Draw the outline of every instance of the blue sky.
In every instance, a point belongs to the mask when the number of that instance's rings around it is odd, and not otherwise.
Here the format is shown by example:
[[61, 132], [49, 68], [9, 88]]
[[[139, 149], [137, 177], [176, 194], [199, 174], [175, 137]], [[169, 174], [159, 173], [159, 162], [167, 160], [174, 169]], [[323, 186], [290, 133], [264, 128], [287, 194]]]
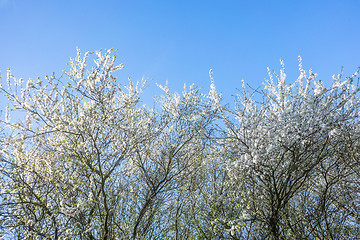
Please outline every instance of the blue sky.
[[[151, 79], [163, 85], [167, 79], [174, 90], [181, 91], [184, 83], [194, 83], [208, 91], [210, 82], [208, 72], [212, 67], [217, 88], [224, 94], [226, 103], [232, 101], [231, 95], [237, 93], [236, 88], [240, 88], [242, 79], [255, 88], [261, 85], [267, 77], [267, 66], [277, 71], [280, 67], [279, 60], [284, 60], [289, 83], [296, 80], [298, 73], [297, 55], [302, 55], [304, 67], [313, 69], [324, 82], [331, 83], [331, 75], [339, 73], [343, 65], [345, 75], [351, 75], [360, 65], [360, 1], [292, 1], [163, 1], [121, 1], [31, 0], [0, 0], [0, 69], [2, 76], [6, 76], [6, 69], [11, 68], [16, 77], [33, 78], [54, 73], [59, 76], [71, 56], [75, 56], [77, 46], [82, 52], [108, 48], [117, 48], [118, 61], [125, 64], [125, 69], [118, 74], [120, 80], [126, 80], [129, 76], [134, 80], [139, 80], [143, 77]], [[146, 91], [147, 96], [151, 97], [155, 91]], [[0, 107], [4, 110], [5, 103], [0, 99]]]

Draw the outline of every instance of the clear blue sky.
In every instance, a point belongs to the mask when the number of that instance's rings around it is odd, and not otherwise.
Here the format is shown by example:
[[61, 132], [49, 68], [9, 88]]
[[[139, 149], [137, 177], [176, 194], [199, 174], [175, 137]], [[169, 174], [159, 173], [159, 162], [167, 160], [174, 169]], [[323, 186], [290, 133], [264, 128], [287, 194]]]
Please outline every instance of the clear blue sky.
[[[125, 80], [129, 77], [135, 80], [145, 77], [164, 84], [167, 79], [174, 90], [181, 91], [184, 83], [193, 83], [207, 90], [209, 86], [208, 70], [212, 67], [217, 88], [226, 96], [224, 101], [232, 101], [231, 94], [236, 94], [242, 79], [254, 87], [259, 87], [267, 76], [267, 67], [276, 70], [280, 69], [279, 58], [284, 59], [289, 82], [294, 81], [298, 75], [297, 56], [301, 54], [305, 68], [311, 68], [319, 74], [319, 78], [330, 84], [332, 75], [340, 72], [342, 65], [346, 75], [352, 74], [360, 64], [360, 1], [343, 0], [333, 1], [298, 0], [276, 1], [141, 1], [50, 0], [0, 0], [0, 68], [2, 75], [6, 77], [6, 69], [10, 68], [17, 77], [33, 78], [54, 72], [58, 77], [71, 56], [75, 56], [77, 46], [84, 52], [107, 48], [118, 49], [118, 60], [126, 65], [118, 77]], [[5, 105], [1, 101], [0, 105], [3, 110]], [[152, 95], [148, 90], [147, 94]]]

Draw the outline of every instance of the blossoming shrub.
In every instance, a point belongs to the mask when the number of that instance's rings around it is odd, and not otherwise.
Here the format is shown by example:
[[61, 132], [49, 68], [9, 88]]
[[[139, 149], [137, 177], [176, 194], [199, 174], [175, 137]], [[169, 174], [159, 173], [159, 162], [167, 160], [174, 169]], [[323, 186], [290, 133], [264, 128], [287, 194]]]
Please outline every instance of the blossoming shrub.
[[0, 237], [7, 239], [355, 239], [360, 237], [359, 140], [359, 87], [357, 81], [358, 72], [343, 81], [341, 74], [334, 78], [332, 86], [326, 87], [311, 71], [307, 74], [299, 60], [300, 76], [291, 86], [285, 83], [286, 74], [283, 67], [279, 75], [269, 72], [269, 79], [256, 98], [246, 88], [236, 99], [234, 109], [222, 103], [211, 75], [210, 91], [204, 94], [195, 86], [185, 87], [181, 94], [172, 91], [166, 86], [158, 86], [164, 91], [152, 108], [141, 104], [141, 94], [145, 83], [122, 82], [113, 74], [124, 66], [117, 65], [112, 50], [81, 54], [79, 50], [75, 59], [70, 59], [70, 71], [64, 71], [63, 77], [47, 76], [43, 79], [29, 80], [18, 79], [8, 71], [6, 81], [0, 88], [2, 94], [8, 98], [8, 106], [2, 124], [0, 175]]

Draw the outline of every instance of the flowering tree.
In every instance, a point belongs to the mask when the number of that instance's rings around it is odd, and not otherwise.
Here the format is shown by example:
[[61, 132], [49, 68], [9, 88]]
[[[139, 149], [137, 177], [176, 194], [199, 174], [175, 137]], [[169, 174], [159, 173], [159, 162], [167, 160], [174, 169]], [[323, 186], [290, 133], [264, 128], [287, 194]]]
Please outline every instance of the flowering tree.
[[168, 202], [176, 198], [176, 190], [187, 177], [191, 176], [201, 163], [206, 142], [204, 135], [211, 124], [211, 109], [202, 99], [197, 89], [184, 90], [183, 95], [171, 94], [167, 87], [162, 87], [166, 93], [159, 101], [160, 111], [139, 106], [139, 98], [142, 88], [131, 82], [126, 85], [118, 84], [112, 73], [123, 66], [115, 64], [115, 57], [111, 56], [111, 51], [95, 53], [95, 65], [87, 71], [88, 53], [82, 58], [79, 51], [76, 58], [70, 62], [71, 70], [64, 73], [67, 81], [46, 76], [45, 82], [29, 80], [23, 87], [23, 79], [18, 80], [8, 72], [8, 88], [0, 88], [9, 99], [13, 111], [21, 110], [26, 116], [25, 121], [11, 121], [7, 113], [3, 124], [8, 128], [2, 142], [1, 183], [1, 223], [3, 234], [12, 234], [19, 239], [29, 238], [33, 236], [46, 237], [51, 236], [55, 239], [71, 238], [104, 239], [154, 238], [163, 234], [168, 227], [162, 220], [172, 220], [167, 216]]
[[256, 238], [267, 239], [357, 239], [360, 233], [359, 204], [360, 195], [358, 182], [359, 178], [358, 159], [359, 137], [359, 85], [353, 85], [358, 72], [343, 82], [340, 75], [334, 78], [333, 84], [328, 90], [310, 70], [308, 76], [300, 63], [300, 76], [294, 84], [286, 85], [284, 67], [279, 76], [275, 74], [277, 81], [273, 80], [273, 74], [269, 72], [270, 78], [265, 85], [265, 90], [260, 92], [263, 100], [259, 103], [254, 100], [244, 86], [244, 92], [237, 98], [235, 110], [222, 108], [224, 121], [226, 125], [226, 138], [222, 142], [224, 151], [217, 157], [225, 162], [227, 167], [222, 173], [224, 180], [219, 183], [225, 191], [214, 193], [216, 215], [213, 218], [212, 225], [217, 224], [229, 238], [238, 239]]
[[6, 86], [0, 86], [0, 90], [8, 99], [8, 109], [1, 123], [0, 200], [0, 237], [19, 239], [260, 239], [350, 239], [360, 238], [359, 145], [359, 86], [354, 83], [357, 73], [344, 81], [340, 75], [334, 79], [333, 85], [327, 89], [310, 70], [308, 76], [300, 64], [300, 77], [291, 85], [286, 85], [284, 68], [279, 75], [271, 73], [263, 91], [255, 91], [261, 97], [256, 97], [244, 87], [244, 92], [237, 97], [235, 109], [221, 104], [221, 95], [217, 93], [213, 80], [208, 94], [202, 94], [195, 86], [185, 87], [181, 94], [174, 93], [166, 86], [158, 86], [164, 91], [152, 108], [140, 105], [140, 97], [145, 83], [119, 82], [114, 73], [123, 67], [115, 64], [115, 58], [110, 51], [80, 54], [79, 50], [75, 59], [70, 60], [70, 69], [59, 78], [52, 76], [34, 80], [17, 79], [8, 70]]

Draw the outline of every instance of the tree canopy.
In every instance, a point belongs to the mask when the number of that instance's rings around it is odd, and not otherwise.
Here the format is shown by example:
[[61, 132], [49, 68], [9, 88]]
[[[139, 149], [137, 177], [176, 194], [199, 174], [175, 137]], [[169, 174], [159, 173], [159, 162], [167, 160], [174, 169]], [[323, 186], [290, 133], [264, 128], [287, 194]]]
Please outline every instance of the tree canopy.
[[117, 65], [112, 50], [80, 54], [69, 62], [70, 69], [60, 77], [52, 76], [25, 81], [12, 75], [10, 69], [0, 90], [8, 100], [7, 110], [1, 121], [0, 158], [0, 238], [23, 239], [296, 239], [360, 239], [360, 129], [359, 120], [360, 106], [358, 72], [344, 80], [341, 74], [333, 77], [332, 86], [325, 86], [312, 71], [305, 71], [299, 58], [299, 77], [290, 84], [285, 83], [286, 76], [283, 64], [279, 74], [269, 71], [269, 78], [262, 89], [253, 90], [245, 84], [235, 99], [234, 107], [223, 103], [210, 73], [210, 89], [207, 93], [194, 85], [184, 88], [182, 93], [172, 92], [167, 85], [160, 87], [164, 93], [156, 98], [153, 107], [142, 105], [141, 96], [146, 82], [119, 81], [115, 75], [123, 66]]

